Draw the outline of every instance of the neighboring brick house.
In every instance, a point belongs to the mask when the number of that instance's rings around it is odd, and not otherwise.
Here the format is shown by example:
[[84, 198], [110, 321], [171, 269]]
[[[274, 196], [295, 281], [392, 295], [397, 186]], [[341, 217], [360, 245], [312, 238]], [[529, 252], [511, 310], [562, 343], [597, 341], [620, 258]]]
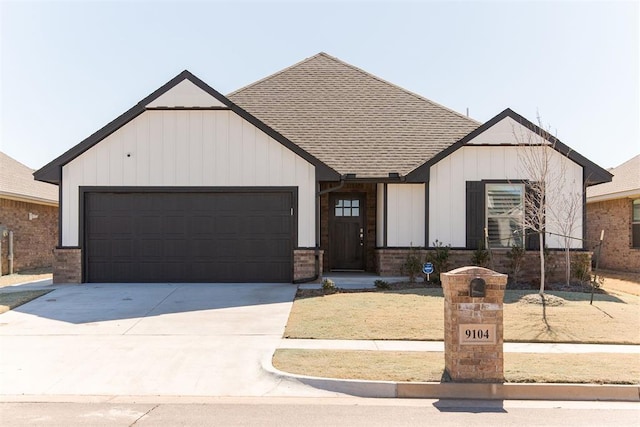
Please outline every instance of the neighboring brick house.
[[[58, 186], [36, 181], [33, 177], [33, 170], [1, 152], [0, 153], [0, 241], [1, 245], [0, 258], [1, 274], [6, 275], [12, 269], [14, 273], [27, 269], [53, 266], [53, 251], [57, 243], [58, 235]], [[13, 236], [13, 259], [12, 266], [9, 258], [10, 232]]]
[[[225, 96], [185, 70], [120, 116], [35, 173], [36, 179], [60, 186], [60, 241], [56, 253], [54, 282], [284, 282], [313, 280], [327, 271], [369, 271], [383, 275], [398, 274], [412, 247], [427, 250], [436, 241], [452, 246], [465, 266], [486, 235], [498, 253], [504, 254], [514, 245], [535, 250], [536, 239], [527, 238], [523, 215], [532, 208], [524, 197], [536, 178], [521, 168], [523, 151], [536, 147], [570, 178], [561, 191], [583, 195], [585, 187], [609, 181], [612, 175], [508, 108], [483, 124], [328, 55], [321, 53]], [[553, 251], [563, 249], [556, 224], [547, 222], [546, 243]], [[572, 249], [583, 250], [584, 224], [581, 217], [572, 233]]]
[[612, 181], [587, 188], [587, 234], [589, 242], [592, 248], [599, 241], [602, 230], [604, 230], [604, 240], [600, 255], [599, 268], [633, 272], [640, 272], [640, 154], [618, 166], [609, 170], [613, 175]]

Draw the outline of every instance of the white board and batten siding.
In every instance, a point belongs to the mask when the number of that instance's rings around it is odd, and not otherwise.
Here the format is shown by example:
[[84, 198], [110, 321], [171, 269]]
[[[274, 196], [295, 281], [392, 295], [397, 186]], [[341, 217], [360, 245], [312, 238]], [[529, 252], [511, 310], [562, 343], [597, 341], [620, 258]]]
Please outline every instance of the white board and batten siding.
[[[62, 244], [66, 246], [79, 246], [79, 186], [85, 186], [230, 187], [298, 187], [298, 246], [303, 247], [315, 247], [315, 167], [230, 110], [215, 110], [147, 110], [63, 167]], [[189, 83], [180, 84], [154, 101], [149, 106], [175, 106], [194, 107], [220, 106], [218, 100]]]
[[[466, 181], [495, 180], [529, 180], [533, 177], [526, 176], [521, 165], [522, 157], [518, 152], [524, 148], [515, 146], [514, 135], [509, 123], [498, 128], [494, 135], [495, 139], [488, 138], [483, 134], [479, 135], [481, 142], [474, 140], [454, 152], [431, 167], [430, 174], [429, 209], [429, 238], [433, 240], [437, 239], [445, 244], [449, 244], [454, 247], [466, 247]], [[548, 146], [550, 152], [554, 170], [559, 170], [562, 164], [565, 172], [565, 185], [563, 189], [568, 194], [583, 194], [583, 180], [582, 167]], [[550, 233], [562, 234], [557, 226], [548, 216], [546, 244], [551, 248], [564, 248], [564, 240]], [[571, 235], [577, 239], [571, 241], [571, 247], [582, 248], [582, 209], [581, 205]], [[496, 144], [505, 144], [496, 146], [477, 146], [476, 144], [488, 144], [492, 142]], [[557, 199], [549, 209], [560, 209]], [[511, 140], [511, 145], [507, 144]]]
[[387, 184], [387, 247], [423, 247], [425, 244], [425, 184]]

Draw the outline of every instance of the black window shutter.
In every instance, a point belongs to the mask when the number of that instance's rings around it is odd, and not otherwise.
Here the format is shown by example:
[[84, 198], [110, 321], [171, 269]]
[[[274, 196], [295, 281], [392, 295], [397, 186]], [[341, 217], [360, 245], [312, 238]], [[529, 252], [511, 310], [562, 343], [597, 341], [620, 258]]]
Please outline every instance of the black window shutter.
[[485, 214], [485, 198], [484, 183], [481, 181], [466, 181], [466, 249], [478, 249], [484, 240]]
[[[531, 229], [529, 228], [525, 228], [525, 233], [526, 237], [525, 242], [525, 249], [530, 250], [539, 250], [540, 248], [539, 234]], [[528, 195], [534, 191], [528, 183], [525, 186], [525, 190], [528, 194], [525, 198], [525, 210], [531, 209], [531, 206], [526, 206], [527, 202], [534, 201], [536, 210], [539, 206], [539, 201], [536, 197], [531, 197]]]

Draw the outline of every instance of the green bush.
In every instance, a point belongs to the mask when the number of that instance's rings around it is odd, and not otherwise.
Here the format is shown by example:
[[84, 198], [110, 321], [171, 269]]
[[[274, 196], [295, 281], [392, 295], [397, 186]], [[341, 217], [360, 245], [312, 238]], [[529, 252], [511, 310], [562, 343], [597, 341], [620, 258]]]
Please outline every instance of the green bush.
[[518, 245], [514, 245], [509, 252], [506, 253], [506, 257], [509, 259], [508, 265], [513, 283], [517, 284], [518, 282], [519, 276], [525, 256], [526, 252], [523, 247]]
[[374, 284], [377, 289], [390, 289], [390, 284], [384, 280], [378, 279], [376, 280], [375, 280]]
[[414, 284], [417, 276], [421, 273], [422, 269], [422, 263], [420, 259], [419, 251], [415, 248], [411, 247], [407, 255], [405, 262], [402, 266], [402, 274], [405, 274], [409, 276], [409, 281]]
[[490, 260], [490, 254], [488, 250], [484, 248], [484, 243], [481, 242], [479, 246], [473, 253], [471, 259], [471, 264], [482, 267], [488, 267]]
[[322, 288], [324, 291], [328, 291], [333, 292], [337, 290], [337, 288], [334, 281], [330, 279], [326, 278], [322, 280]]
[[434, 249], [427, 254], [426, 258], [427, 262], [431, 262], [434, 267], [434, 272], [433, 281], [436, 283], [441, 283], [440, 274], [448, 271], [449, 267], [449, 257], [450, 245], [443, 245], [443, 243], [437, 240], [434, 241], [433, 244]]

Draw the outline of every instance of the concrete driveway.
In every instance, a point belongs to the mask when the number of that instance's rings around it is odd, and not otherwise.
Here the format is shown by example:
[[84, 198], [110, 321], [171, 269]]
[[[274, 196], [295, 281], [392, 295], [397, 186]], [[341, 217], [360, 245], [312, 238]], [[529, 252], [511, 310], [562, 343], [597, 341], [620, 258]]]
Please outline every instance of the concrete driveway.
[[45, 296], [0, 315], [0, 395], [128, 395], [201, 396], [317, 396], [331, 394], [308, 387], [289, 379], [277, 377], [264, 371], [261, 364], [268, 362], [283, 333], [296, 289], [292, 284], [86, 284], [61, 286]]

